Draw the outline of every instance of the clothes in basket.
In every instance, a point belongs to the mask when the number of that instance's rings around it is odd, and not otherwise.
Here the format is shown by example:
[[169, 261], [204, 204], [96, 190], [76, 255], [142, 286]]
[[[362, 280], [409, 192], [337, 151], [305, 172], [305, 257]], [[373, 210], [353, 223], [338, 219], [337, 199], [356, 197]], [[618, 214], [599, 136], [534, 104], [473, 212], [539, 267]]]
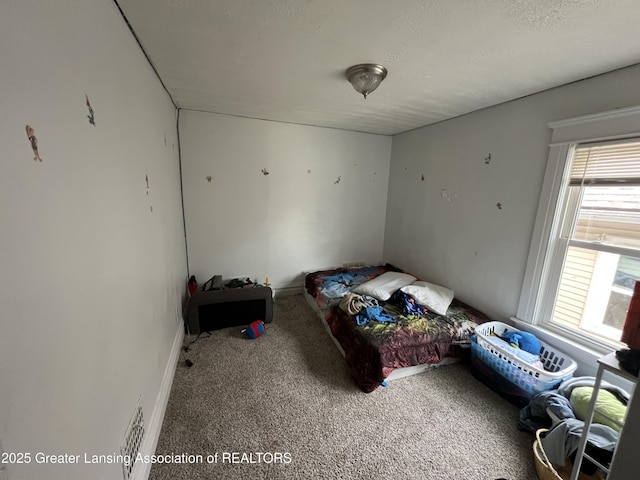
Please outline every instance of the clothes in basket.
[[526, 406], [534, 395], [540, 392], [551, 390], [565, 380], [571, 378], [578, 364], [566, 355], [545, 342], [540, 341], [540, 349], [539, 360], [541, 364], [531, 364], [519, 357], [525, 352], [515, 352], [503, 346], [497, 345], [491, 338], [495, 336], [499, 337], [508, 332], [520, 332], [510, 325], [494, 321], [481, 324], [476, 328], [471, 345], [471, 372], [473, 376], [516, 405], [522, 407]]

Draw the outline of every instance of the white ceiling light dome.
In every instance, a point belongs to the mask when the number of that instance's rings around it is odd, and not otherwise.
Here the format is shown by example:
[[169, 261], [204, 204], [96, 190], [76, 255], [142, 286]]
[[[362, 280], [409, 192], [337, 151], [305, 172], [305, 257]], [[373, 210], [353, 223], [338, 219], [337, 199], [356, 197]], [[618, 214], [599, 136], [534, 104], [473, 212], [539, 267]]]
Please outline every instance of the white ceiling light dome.
[[362, 94], [366, 100], [368, 94], [369, 94], [375, 90], [388, 74], [387, 70], [384, 66], [377, 64], [359, 64], [351, 67], [346, 70], [345, 75], [356, 91]]

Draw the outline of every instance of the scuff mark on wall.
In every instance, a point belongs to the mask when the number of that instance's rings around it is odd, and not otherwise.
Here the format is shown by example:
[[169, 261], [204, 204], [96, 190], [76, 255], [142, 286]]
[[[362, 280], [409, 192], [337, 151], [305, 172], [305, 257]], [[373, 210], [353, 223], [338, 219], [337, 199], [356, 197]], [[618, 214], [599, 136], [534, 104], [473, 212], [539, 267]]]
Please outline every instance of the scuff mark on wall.
[[[149, 178], [148, 174], [145, 174], [146, 189], [146, 193], [147, 197], [149, 195], [150, 187], [149, 182]], [[150, 212], [153, 213], [153, 207], [154, 206], [150, 205]]]
[[486, 158], [485, 156], [484, 163], [486, 164], [490, 164], [491, 160], [491, 154], [489, 154]]
[[35, 138], [34, 130], [30, 125], [26, 125], [26, 133], [31, 145], [31, 147], [34, 153], [34, 161], [38, 161], [42, 162], [43, 161], [41, 157], [39, 155], [38, 145], [38, 141], [36, 137]]
[[311, 169], [308, 169], [307, 172], [309, 175], [311, 173]]
[[212, 175], [211, 177], [210, 175], [206, 177], [207, 181], [210, 183], [212, 180]]
[[89, 111], [89, 115], [87, 116], [88, 120], [91, 125], [96, 126], [95, 121], [95, 116], [87, 94], [85, 94], [86, 104], [88, 108]]
[[[6, 464], [2, 463], [0, 463], [0, 480], [8, 480], [8, 475], [6, 472]], [[0, 440], [0, 456], [1, 454], [3, 459], [5, 454], [4, 450], [2, 446], [2, 442]]]
[[452, 194], [446, 189], [442, 189], [441, 192], [441, 197], [442, 197], [447, 200], [447, 202], [451, 203], [457, 196], [456, 194]]
[[263, 168], [261, 171], [264, 176], [269, 175], [269, 173], [266, 168]]
[[503, 206], [499, 201], [496, 205], [498, 209], [502, 209], [503, 207]]
[[421, 181], [424, 182], [425, 178], [423, 173], [421, 176]]
[[339, 184], [341, 180], [341, 176], [338, 176], [335, 182], [333, 183], [335, 184]]

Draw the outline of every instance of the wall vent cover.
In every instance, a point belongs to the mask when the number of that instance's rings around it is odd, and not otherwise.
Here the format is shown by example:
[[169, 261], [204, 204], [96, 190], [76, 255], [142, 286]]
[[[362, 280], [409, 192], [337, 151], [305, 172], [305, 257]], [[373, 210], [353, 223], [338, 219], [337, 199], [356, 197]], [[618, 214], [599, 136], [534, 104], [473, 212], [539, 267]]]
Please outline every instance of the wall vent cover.
[[130, 480], [136, 457], [139, 452], [145, 432], [144, 428], [143, 409], [142, 411], [141, 399], [139, 399], [136, 407], [132, 416], [120, 448], [120, 451], [123, 458], [123, 470], [124, 480]]
[[366, 266], [366, 262], [362, 261], [344, 261], [346, 262], [342, 262], [342, 268], [347, 268], [362, 267]]

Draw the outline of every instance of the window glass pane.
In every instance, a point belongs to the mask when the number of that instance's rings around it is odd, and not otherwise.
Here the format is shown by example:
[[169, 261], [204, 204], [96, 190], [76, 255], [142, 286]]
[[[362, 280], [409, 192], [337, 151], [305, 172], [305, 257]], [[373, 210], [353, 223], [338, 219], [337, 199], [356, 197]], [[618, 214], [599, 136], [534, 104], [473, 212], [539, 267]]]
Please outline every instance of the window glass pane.
[[569, 246], [567, 253], [554, 308], [553, 321], [567, 327], [578, 328], [581, 323], [590, 287], [598, 252]]
[[635, 283], [640, 279], [640, 258], [570, 246], [568, 247], [551, 322], [586, 334], [614, 341], [619, 341]]
[[578, 217], [572, 237], [574, 239], [608, 244], [634, 248], [640, 248], [640, 186], [622, 186], [618, 187], [604, 186], [587, 186], [582, 189], [582, 197], [578, 211]]

